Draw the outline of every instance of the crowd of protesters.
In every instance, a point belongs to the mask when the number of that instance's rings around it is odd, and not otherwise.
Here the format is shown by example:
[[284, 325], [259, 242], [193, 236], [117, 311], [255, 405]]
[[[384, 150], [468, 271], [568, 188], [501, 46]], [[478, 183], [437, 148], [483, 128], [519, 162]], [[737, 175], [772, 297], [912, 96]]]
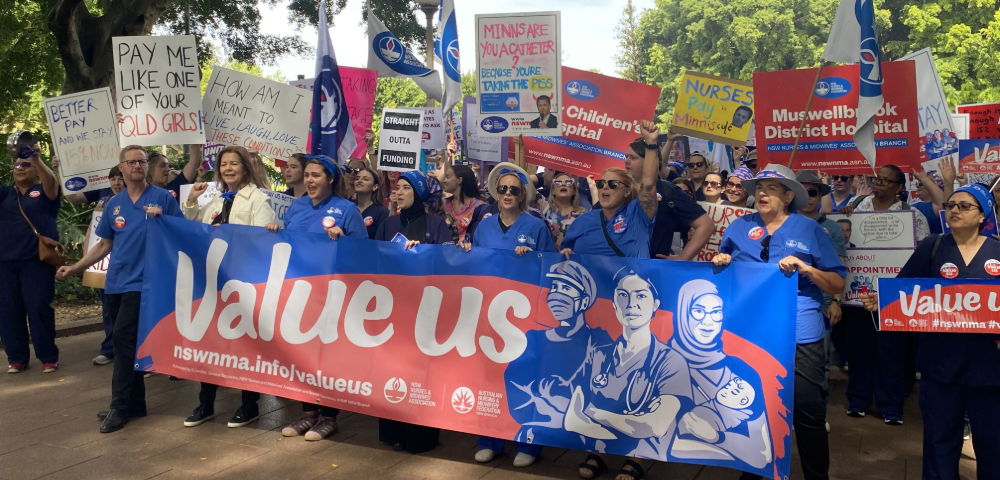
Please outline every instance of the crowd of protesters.
[[[781, 270], [799, 273], [793, 418], [799, 456], [806, 479], [828, 479], [829, 456], [827, 411], [831, 350], [849, 375], [847, 416], [863, 417], [875, 407], [888, 426], [903, 425], [903, 399], [920, 371], [920, 406], [924, 419], [924, 478], [956, 479], [962, 441], [971, 428], [981, 478], [997, 478], [1000, 446], [1000, 351], [996, 337], [965, 334], [913, 334], [877, 331], [872, 322], [876, 295], [864, 296], [864, 307], [841, 306], [852, 227], [850, 217], [833, 223], [826, 214], [915, 209], [918, 247], [899, 277], [939, 277], [940, 266], [951, 261], [963, 278], [988, 278], [982, 263], [1000, 257], [1000, 243], [981, 234], [980, 226], [996, 219], [993, 187], [967, 183], [950, 162], [944, 162], [940, 173], [905, 172], [890, 164], [866, 176], [832, 175], [806, 170], [795, 173], [780, 164], [759, 168], [753, 147], [733, 149], [734, 171], [728, 172], [697, 151], [682, 161], [665, 162], [677, 137], [644, 120], [640, 137], [626, 146], [623, 168], [608, 168], [597, 178], [529, 166], [520, 157], [491, 167], [484, 180], [482, 166], [439, 160], [430, 175], [415, 171], [392, 175], [375, 170], [369, 158], [350, 159], [340, 166], [329, 157], [297, 154], [285, 159], [281, 172], [284, 193], [295, 198], [281, 222], [276, 218], [270, 198], [259, 189], [274, 189], [259, 155], [238, 146], [219, 151], [213, 172], [216, 191], [206, 205], [197, 200], [210, 186], [201, 179], [201, 146], [192, 146], [189, 162], [172, 177], [165, 155], [133, 145], [121, 149], [119, 165], [109, 172], [111, 189], [65, 196], [71, 203], [94, 203], [104, 211], [95, 233], [101, 239], [75, 264], [57, 268], [39, 260], [36, 233], [57, 239], [56, 218], [62, 199], [57, 176], [36, 155], [13, 162], [14, 185], [0, 185], [0, 305], [0, 330], [8, 358], [8, 373], [21, 373], [29, 367], [28, 331], [44, 373], [58, 370], [59, 351], [55, 343], [54, 280], [74, 276], [111, 253], [102, 297], [105, 335], [94, 365], [114, 364], [111, 409], [100, 412], [101, 432], [118, 431], [132, 418], [146, 416], [144, 373], [134, 371], [147, 219], [159, 215], [181, 216], [210, 225], [233, 224], [325, 234], [334, 242], [341, 236], [402, 242], [406, 250], [420, 244], [455, 245], [465, 251], [483, 248], [625, 257], [693, 261], [716, 228], [700, 202], [752, 208], [755, 212], [738, 218], [726, 229], [714, 264], [721, 266], [734, 262], [775, 263]], [[439, 429], [380, 419], [379, 439], [397, 449], [420, 454], [438, 445]], [[302, 402], [302, 417], [283, 429], [281, 434], [319, 441], [337, 432], [338, 409]], [[202, 382], [198, 405], [183, 423], [191, 428], [214, 418], [217, 386]], [[259, 419], [258, 392], [242, 391], [242, 403], [227, 425], [240, 428]], [[480, 438], [474, 460], [487, 463], [505, 451], [504, 439]], [[530, 466], [542, 453], [539, 445], [516, 442], [515, 467]], [[605, 456], [592, 454], [578, 468], [585, 480], [606, 472]], [[649, 464], [632, 457], [617, 475], [618, 480], [641, 480]], [[792, 237], [813, 246], [809, 254], [784, 256], [782, 245]], [[915, 175], [919, 202], [908, 203], [907, 173]], [[952, 233], [943, 236], [939, 214], [945, 210]], [[180, 186], [193, 183], [188, 197], [181, 197]]]

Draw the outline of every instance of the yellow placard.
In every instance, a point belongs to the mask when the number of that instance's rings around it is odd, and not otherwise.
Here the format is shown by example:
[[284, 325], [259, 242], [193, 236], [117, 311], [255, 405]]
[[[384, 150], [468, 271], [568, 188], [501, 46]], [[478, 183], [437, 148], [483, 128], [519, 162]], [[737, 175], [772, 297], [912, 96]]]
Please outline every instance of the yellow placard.
[[745, 146], [751, 131], [755, 105], [752, 83], [695, 72], [689, 70], [683, 75], [674, 112], [673, 129], [678, 133], [734, 146]]

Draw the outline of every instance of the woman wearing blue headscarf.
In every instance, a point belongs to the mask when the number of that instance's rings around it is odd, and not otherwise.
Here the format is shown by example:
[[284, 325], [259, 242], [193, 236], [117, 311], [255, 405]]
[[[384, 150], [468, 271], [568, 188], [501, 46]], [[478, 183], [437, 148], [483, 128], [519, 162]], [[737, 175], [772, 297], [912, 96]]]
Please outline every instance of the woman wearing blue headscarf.
[[[996, 479], [1000, 468], [1000, 413], [996, 410], [1000, 402], [1000, 335], [992, 334], [938, 333], [920, 333], [916, 364], [921, 372], [919, 402], [924, 421], [923, 440], [923, 480], [958, 480], [963, 441], [963, 416], [967, 411], [973, 434], [972, 443], [976, 455], [979, 480]], [[951, 233], [927, 237], [922, 241], [897, 276], [901, 278], [963, 278], [996, 280], [1000, 274], [1000, 243], [985, 233], [996, 226], [993, 196], [983, 185], [975, 184], [957, 189], [944, 204]], [[878, 294], [862, 295], [862, 301], [866, 309], [872, 312], [878, 311]]]

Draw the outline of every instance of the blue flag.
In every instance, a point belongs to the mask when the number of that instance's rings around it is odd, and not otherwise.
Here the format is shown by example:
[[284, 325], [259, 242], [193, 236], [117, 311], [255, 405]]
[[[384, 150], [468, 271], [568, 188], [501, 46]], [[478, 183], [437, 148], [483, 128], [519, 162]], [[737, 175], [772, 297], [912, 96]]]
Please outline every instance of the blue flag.
[[441, 18], [439, 22], [436, 41], [436, 56], [440, 58], [444, 75], [444, 88], [443, 111], [445, 115], [463, 98], [461, 86], [461, 74], [459, 58], [459, 45], [456, 16], [454, 8], [454, 0], [441, 0]]
[[316, 71], [313, 92], [310, 153], [314, 155], [327, 155], [343, 165], [357, 147], [357, 141], [354, 135], [349, 113], [347, 109], [338, 65], [329, 32], [325, 7], [325, 0], [320, 3]]

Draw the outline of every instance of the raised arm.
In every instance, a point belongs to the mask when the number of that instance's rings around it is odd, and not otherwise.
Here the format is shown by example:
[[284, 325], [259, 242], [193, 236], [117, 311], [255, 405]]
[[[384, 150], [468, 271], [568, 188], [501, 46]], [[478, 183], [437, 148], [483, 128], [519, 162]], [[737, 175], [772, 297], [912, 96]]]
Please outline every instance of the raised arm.
[[189, 160], [182, 170], [184, 176], [188, 181], [194, 183], [197, 179], [197, 175], [198, 169], [202, 162], [203, 145], [190, 145], [190, 151]]
[[657, 200], [656, 183], [659, 179], [659, 152], [658, 148], [648, 148], [652, 145], [656, 145], [658, 136], [658, 126], [651, 121], [643, 120], [640, 126], [643, 140], [647, 145], [644, 161], [644, 168], [639, 191], [639, 197], [640, 205], [646, 215], [650, 220], [654, 220], [657, 208]]
[[40, 149], [37, 144], [33, 146], [34, 151], [34, 155], [30, 160], [38, 174], [46, 196], [51, 200], [56, 200], [59, 195], [59, 182], [50, 168], [42, 162], [39, 155]]

